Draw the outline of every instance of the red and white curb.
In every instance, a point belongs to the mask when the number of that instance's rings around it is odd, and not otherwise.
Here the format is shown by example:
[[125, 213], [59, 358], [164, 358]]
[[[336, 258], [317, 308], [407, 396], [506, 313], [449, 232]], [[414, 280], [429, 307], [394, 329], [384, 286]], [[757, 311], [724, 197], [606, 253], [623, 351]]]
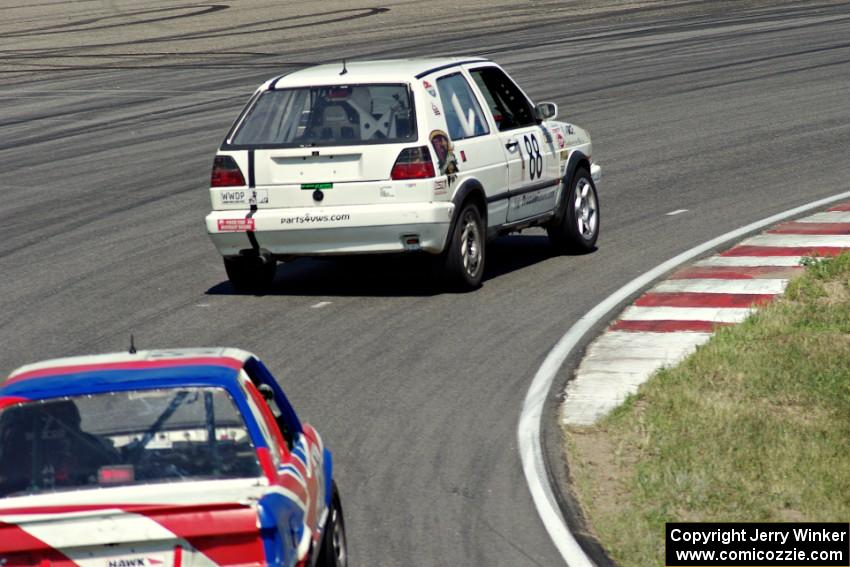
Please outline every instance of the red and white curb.
[[834, 255], [850, 247], [850, 203], [845, 203], [808, 217], [780, 224], [722, 253], [677, 270], [627, 307], [607, 330], [589, 346], [573, 380], [567, 385], [562, 412], [562, 423], [573, 425], [589, 425], [610, 412], [660, 368], [674, 365], [708, 340], [717, 326], [740, 323], [758, 306], [783, 292], [790, 278], [801, 272], [800, 259], [806, 255]]
[[[548, 469], [541, 439], [541, 424], [544, 414], [544, 408], [553, 384], [560, 373], [562, 365], [600, 321], [608, 320], [613, 311], [630, 297], [670, 272], [710, 251], [772, 225], [850, 198], [850, 190], [785, 211], [726, 233], [682, 253], [651, 269], [629, 282], [599, 303], [570, 327], [551, 349], [535, 374], [524, 399], [517, 427], [518, 450], [529, 490], [542, 522], [566, 565], [573, 567], [593, 566], [593, 563], [578, 543], [566, 523], [549, 477]], [[818, 227], [815, 223], [850, 222], [846, 216], [834, 213], [850, 213], [850, 206], [844, 205], [808, 218], [813, 223], [809, 228], [814, 231], [836, 227]], [[727, 260], [714, 260], [725, 266], [749, 266], [748, 262], [766, 261], [753, 254], [743, 254], [739, 256], [722, 256]], [[783, 257], [777, 265], [792, 267], [806, 251], [801, 251]], [[738, 252], [756, 252], [756, 250], [739, 248]]]

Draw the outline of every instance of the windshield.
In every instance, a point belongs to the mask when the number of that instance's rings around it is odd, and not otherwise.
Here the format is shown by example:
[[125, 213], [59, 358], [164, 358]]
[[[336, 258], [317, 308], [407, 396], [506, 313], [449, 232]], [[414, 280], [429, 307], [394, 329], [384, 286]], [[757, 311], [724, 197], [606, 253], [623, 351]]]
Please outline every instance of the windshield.
[[183, 388], [135, 391], [73, 397], [41, 402], [31, 402], [9, 407], [0, 412], [0, 496], [123, 484], [127, 485], [175, 481], [257, 477], [261, 474], [256, 455], [241, 416], [228, 393], [223, 388]]
[[416, 131], [411, 94], [406, 84], [364, 84], [294, 88], [265, 91], [255, 99], [241, 123], [228, 141], [232, 146], [275, 147], [329, 146], [416, 141]]

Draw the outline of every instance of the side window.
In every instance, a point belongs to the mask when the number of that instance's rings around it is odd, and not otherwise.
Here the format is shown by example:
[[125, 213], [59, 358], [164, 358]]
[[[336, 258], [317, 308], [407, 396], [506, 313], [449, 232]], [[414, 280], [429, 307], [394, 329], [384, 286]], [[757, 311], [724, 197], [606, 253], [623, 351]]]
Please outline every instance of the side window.
[[269, 408], [282, 435], [287, 448], [291, 450], [301, 430], [301, 426], [299, 421], [288, 401], [275, 382], [274, 378], [261, 362], [255, 358], [250, 358], [245, 364], [244, 369], [251, 381], [262, 395], [265, 403]]
[[472, 70], [471, 74], [477, 85], [482, 92], [498, 127], [500, 131], [504, 131], [533, 125], [537, 122], [532, 108], [529, 102], [513, 81], [503, 72], [499, 69], [494, 67], [486, 67]]
[[[277, 402], [274, 398], [266, 400], [282, 434], [288, 448], [291, 452], [295, 441], [295, 433], [292, 426], [287, 420], [283, 411], [279, 406]], [[268, 386], [262, 386], [260, 389], [261, 393]]]
[[436, 81], [446, 119], [449, 136], [454, 141], [478, 136], [490, 133], [481, 109], [469, 85], [460, 72], [440, 78]]
[[283, 451], [280, 445], [281, 439], [275, 434], [271, 428], [271, 419], [273, 419], [271, 412], [262, 399], [261, 395], [254, 386], [240, 381], [247, 400], [248, 404], [259, 427], [263, 436], [269, 445], [271, 457], [275, 468], [279, 467], [282, 461]]

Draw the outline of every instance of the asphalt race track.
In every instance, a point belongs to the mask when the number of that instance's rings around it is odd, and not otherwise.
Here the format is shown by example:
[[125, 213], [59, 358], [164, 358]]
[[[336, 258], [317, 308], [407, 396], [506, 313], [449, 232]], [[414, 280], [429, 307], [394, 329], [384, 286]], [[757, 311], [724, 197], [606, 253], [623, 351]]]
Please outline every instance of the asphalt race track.
[[[841, 2], [721, 1], [627, 2], [478, 0], [355, 2], [157, 2], [5, 0], [0, 12], [0, 372], [47, 357], [124, 350], [132, 331], [140, 348], [215, 345], [239, 346], [259, 354], [278, 376], [301, 416], [314, 424], [334, 451], [354, 565], [479, 566], [557, 565], [561, 562], [537, 515], [520, 467], [515, 434], [520, 407], [534, 372], [553, 343], [585, 312], [633, 277], [698, 243], [771, 214], [848, 189], [850, 174], [850, 5]], [[279, 267], [274, 292], [264, 296], [234, 295], [204, 230], [209, 171], [216, 146], [254, 87], [266, 78], [313, 62], [428, 54], [483, 54], [503, 63], [535, 100], [556, 100], [562, 117], [588, 128], [594, 140], [594, 159], [604, 167], [600, 190], [602, 229], [598, 252], [582, 257], [553, 257], [540, 231], [504, 238], [490, 248], [485, 285], [471, 294], [436, 294], [415, 263], [400, 260], [336, 261], [301, 260]]]

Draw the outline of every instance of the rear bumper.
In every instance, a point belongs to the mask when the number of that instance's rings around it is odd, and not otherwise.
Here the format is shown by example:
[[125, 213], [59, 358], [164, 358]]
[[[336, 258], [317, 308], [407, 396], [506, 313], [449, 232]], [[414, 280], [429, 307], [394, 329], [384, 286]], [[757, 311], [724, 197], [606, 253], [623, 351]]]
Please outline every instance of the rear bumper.
[[[440, 253], [444, 248], [454, 208], [451, 202], [394, 204], [274, 209], [259, 209], [252, 214], [247, 210], [212, 211], [206, 218], [207, 233], [222, 256], [235, 256], [246, 250], [255, 248], [253, 240], [262, 252], [279, 256], [296, 255], [336, 255], [402, 252], [417, 249], [432, 253]], [[413, 235], [418, 236], [418, 247], [404, 244]]]

